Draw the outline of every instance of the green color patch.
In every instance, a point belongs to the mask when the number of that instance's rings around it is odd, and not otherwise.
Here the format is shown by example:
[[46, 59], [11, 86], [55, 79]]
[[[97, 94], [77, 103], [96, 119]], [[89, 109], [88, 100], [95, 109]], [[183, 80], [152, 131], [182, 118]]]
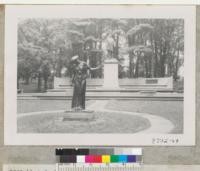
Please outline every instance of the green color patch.
[[119, 159], [118, 155], [111, 155], [111, 163], [116, 163], [120, 160]]

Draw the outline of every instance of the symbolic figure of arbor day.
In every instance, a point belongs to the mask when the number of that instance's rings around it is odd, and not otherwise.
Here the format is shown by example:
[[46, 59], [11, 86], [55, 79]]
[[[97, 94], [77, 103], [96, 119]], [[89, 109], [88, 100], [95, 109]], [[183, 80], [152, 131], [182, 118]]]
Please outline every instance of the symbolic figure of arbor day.
[[107, 39], [106, 44], [107, 55], [107, 59], [112, 59], [113, 57], [114, 45], [114, 41], [112, 37], [110, 35]]
[[72, 110], [77, 111], [81, 111], [85, 109], [85, 101], [86, 85], [86, 81], [88, 70], [91, 72], [91, 71], [96, 70], [100, 68], [101, 68], [101, 66], [95, 67], [97, 68], [92, 68], [89, 66], [88, 66], [86, 62], [79, 60], [79, 58], [78, 56], [74, 56], [71, 58], [72, 68], [72, 84], [74, 88], [73, 92], [72, 105]]

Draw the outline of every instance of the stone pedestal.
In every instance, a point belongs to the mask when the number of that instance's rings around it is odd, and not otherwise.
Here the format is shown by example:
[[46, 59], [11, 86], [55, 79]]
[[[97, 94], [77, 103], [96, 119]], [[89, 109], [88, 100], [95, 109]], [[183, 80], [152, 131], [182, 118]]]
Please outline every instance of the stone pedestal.
[[62, 121], [81, 121], [79, 122], [84, 121], [90, 121], [95, 119], [95, 115], [93, 111], [66, 111], [64, 116], [62, 117]]
[[103, 88], [108, 89], [119, 89], [118, 71], [118, 61], [114, 58], [112, 59], [108, 59], [104, 61], [104, 77]]

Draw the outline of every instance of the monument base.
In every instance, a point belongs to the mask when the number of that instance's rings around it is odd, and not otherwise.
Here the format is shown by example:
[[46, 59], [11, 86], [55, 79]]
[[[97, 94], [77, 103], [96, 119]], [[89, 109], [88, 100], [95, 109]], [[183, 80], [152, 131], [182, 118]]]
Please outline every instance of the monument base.
[[[96, 92], [120, 92], [126, 89], [119, 87], [107, 87], [101, 86], [103, 87], [99, 87], [95, 88], [95, 90], [93, 92], [95, 91]], [[92, 92], [91, 90], [87, 90], [88, 92]]]
[[91, 121], [95, 119], [95, 115], [93, 111], [89, 110], [76, 111], [70, 110], [72, 111], [65, 111], [64, 115], [61, 120], [64, 122], [65, 121]]
[[106, 59], [104, 62], [104, 74], [103, 89], [119, 89], [118, 71], [118, 67], [119, 63], [117, 59], [113, 58], [111, 59]]
[[67, 113], [94, 113], [94, 111], [92, 110], [86, 110], [88, 109], [81, 110], [77, 110], [71, 109], [73, 110], [68, 110], [64, 112]]

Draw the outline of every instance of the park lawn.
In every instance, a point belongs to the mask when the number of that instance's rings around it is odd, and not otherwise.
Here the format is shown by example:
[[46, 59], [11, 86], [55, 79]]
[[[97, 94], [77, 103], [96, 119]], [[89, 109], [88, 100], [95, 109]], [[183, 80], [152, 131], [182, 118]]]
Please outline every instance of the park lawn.
[[[71, 101], [69, 100], [40, 100], [36, 99], [38, 100], [17, 100], [17, 112], [20, 113], [34, 112], [43, 111], [63, 110], [67, 110], [71, 109]], [[86, 101], [86, 106], [87, 106], [93, 103], [95, 101]]]
[[139, 101], [135, 100], [129, 101], [131, 100], [113, 100], [109, 102], [106, 107], [107, 109], [123, 111], [135, 112], [148, 113], [154, 115], [160, 116], [165, 118], [169, 120], [174, 124], [174, 128], [171, 133], [175, 133], [173, 134], [179, 133], [183, 133], [183, 102], [181, 101], [150, 101], [146, 100]]
[[[157, 115], [165, 118], [169, 120], [174, 124], [174, 128], [172, 132], [170, 133], [182, 133], [183, 131], [183, 102], [181, 101], [152, 101], [144, 100], [140, 101], [134, 100], [110, 100], [106, 107], [107, 108], [113, 110], [124, 111], [135, 112], [148, 113], [153, 115]], [[71, 107], [71, 101], [67, 100], [18, 100], [17, 102], [18, 104], [17, 108], [18, 114], [23, 113], [32, 112], [43, 111], [64, 110], [69, 110]], [[86, 101], [86, 106], [87, 106], [93, 103], [95, 101]]]
[[[19, 118], [17, 122], [18, 128], [18, 132], [23, 133], [135, 133], [146, 129], [150, 127], [150, 123], [147, 119], [136, 116], [126, 115], [121, 115], [120, 113], [100, 112], [97, 111], [95, 115], [99, 118], [94, 121], [90, 122], [78, 122], [74, 121], [68, 122], [57, 122], [56, 120], [64, 114], [60, 113], [49, 113], [48, 115], [44, 114], [38, 115], [34, 115], [26, 117]], [[42, 111], [68, 110], [69, 110], [71, 105], [71, 101], [57, 100], [18, 100], [18, 114], [22, 113]], [[86, 106], [91, 104], [95, 101], [86, 101]]]
[[66, 113], [58, 113], [54, 112], [56, 113], [49, 113], [48, 115], [44, 114], [39, 115], [35, 115], [19, 118], [17, 124], [18, 122], [18, 132], [21, 133], [135, 133], [146, 129], [150, 127], [150, 123], [147, 119], [136, 116], [126, 115], [121, 115], [119, 111], [119, 113], [101, 112], [95, 112], [94, 115], [94, 119], [87, 121], [82, 121], [78, 120], [72, 121], [61, 121], [58, 119], [64, 117], [68, 114]]
[[23, 92], [24, 93], [37, 93], [38, 91], [37, 85], [38, 86], [36, 81], [32, 81], [28, 84], [22, 83], [19, 84], [19, 90], [20, 88]]

